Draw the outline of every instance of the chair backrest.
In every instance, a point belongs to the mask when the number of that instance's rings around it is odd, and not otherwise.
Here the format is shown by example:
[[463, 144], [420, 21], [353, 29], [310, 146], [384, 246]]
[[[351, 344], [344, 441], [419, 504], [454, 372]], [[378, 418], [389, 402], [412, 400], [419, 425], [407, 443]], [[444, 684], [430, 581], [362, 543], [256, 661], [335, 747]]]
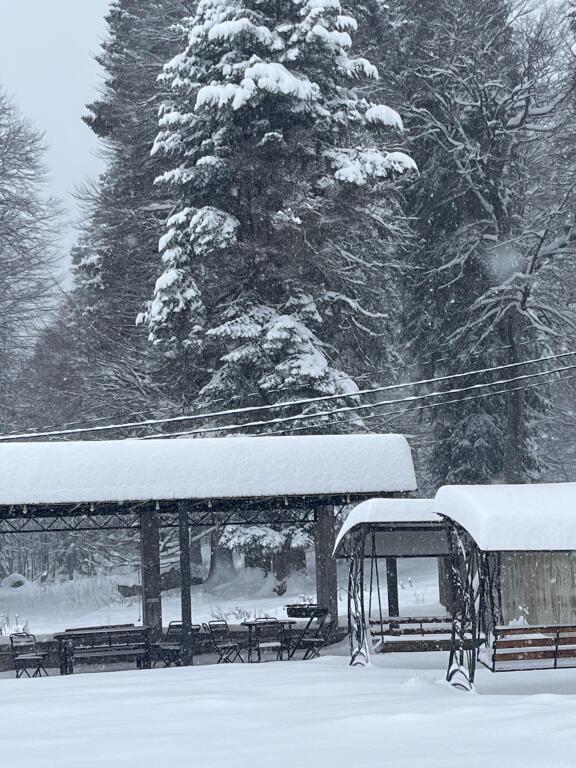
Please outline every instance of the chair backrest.
[[23, 632], [21, 633], [15, 633], [10, 635], [10, 639], [12, 652], [13, 654], [36, 653], [36, 637], [32, 634]]
[[230, 637], [230, 630], [226, 620], [216, 620], [208, 622], [208, 631], [213, 642], [217, 644], [221, 642], [229, 641]]
[[168, 626], [165, 638], [168, 641], [180, 642], [182, 635], [182, 621], [171, 621]]
[[327, 640], [331, 631], [333, 624], [331, 614], [327, 613], [317, 619], [316, 625], [312, 625], [303, 637]]
[[263, 618], [261, 619], [256, 619], [254, 630], [255, 643], [272, 642], [283, 642], [284, 638], [284, 626], [274, 618]]
[[[180, 621], [171, 621], [168, 626], [165, 637], [165, 640], [169, 642], [178, 643], [182, 642], [183, 636], [183, 623]], [[202, 628], [200, 625], [192, 624], [190, 628], [192, 634], [198, 634]]]

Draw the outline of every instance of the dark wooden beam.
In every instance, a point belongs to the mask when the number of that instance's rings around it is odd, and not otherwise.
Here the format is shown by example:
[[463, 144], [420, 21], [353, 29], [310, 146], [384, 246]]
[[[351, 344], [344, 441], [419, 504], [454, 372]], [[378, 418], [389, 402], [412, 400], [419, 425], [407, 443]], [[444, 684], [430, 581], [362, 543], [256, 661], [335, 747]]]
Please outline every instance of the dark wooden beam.
[[397, 562], [396, 558], [386, 558], [387, 587], [388, 603], [388, 615], [392, 617], [396, 617], [400, 615], [399, 610], [399, 594], [398, 585]]
[[141, 555], [142, 575], [142, 589], [143, 623], [151, 628], [151, 636], [153, 640], [159, 640], [162, 636], [161, 574], [160, 561], [160, 530], [158, 514], [154, 511], [149, 510], [141, 513], [140, 522]]
[[337, 626], [338, 620], [337, 565], [333, 553], [335, 542], [335, 523], [333, 506], [316, 509], [315, 543], [317, 602], [319, 606], [327, 608], [334, 622], [334, 626]]
[[181, 611], [182, 633], [182, 663], [185, 667], [193, 664], [192, 649], [192, 616], [191, 593], [191, 575], [190, 544], [188, 514], [188, 506], [185, 501], [178, 503], [179, 535], [180, 572], [181, 580]]

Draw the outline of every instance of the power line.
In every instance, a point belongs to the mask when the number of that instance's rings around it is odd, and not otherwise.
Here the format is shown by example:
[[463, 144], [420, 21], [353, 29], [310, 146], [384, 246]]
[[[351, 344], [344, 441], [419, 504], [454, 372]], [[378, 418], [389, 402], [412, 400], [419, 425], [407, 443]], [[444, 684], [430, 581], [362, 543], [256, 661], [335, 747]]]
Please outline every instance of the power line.
[[[379, 414], [373, 414], [363, 417], [362, 420], [366, 421], [374, 419], [386, 419], [386, 417], [391, 416], [395, 418], [406, 413], [415, 412], [442, 407], [447, 405], [479, 400], [516, 391], [530, 389], [542, 386], [547, 386], [576, 379], [576, 375], [570, 375], [572, 376], [562, 377], [550, 381], [534, 383], [511, 388], [507, 388], [491, 392], [443, 401], [438, 403], [432, 403]], [[266, 434], [271, 436], [275, 435], [290, 434], [308, 429], [310, 427], [301, 427], [289, 431], [285, 430]], [[342, 420], [335, 420], [322, 425], [323, 426], [342, 424]], [[421, 443], [420, 447], [431, 444], [430, 442]], [[441, 440], [432, 442], [445, 442]], [[348, 423], [354, 423], [350, 419]], [[416, 436], [415, 440], [421, 439]], [[412, 440], [409, 444], [413, 445]]]
[[549, 375], [575, 369], [576, 364], [547, 371], [538, 372], [482, 384], [477, 384], [466, 387], [434, 392], [421, 395], [414, 395], [409, 397], [352, 406], [347, 406], [327, 411], [321, 411], [310, 414], [300, 414], [266, 420], [222, 426], [208, 427], [190, 431], [179, 432], [161, 435], [153, 435], [140, 438], [144, 440], [151, 439], [171, 439], [177, 437], [204, 435], [214, 433], [228, 432], [249, 427], [265, 427], [270, 425], [297, 422], [344, 413], [350, 413], [383, 406], [442, 397], [447, 395], [480, 390], [486, 388]]
[[[51, 437], [90, 433], [99, 433], [124, 429], [186, 422], [241, 415], [250, 413], [303, 406], [315, 403], [334, 401], [403, 388], [421, 386], [490, 373], [556, 360], [575, 355], [575, 350], [534, 359], [474, 370], [455, 374], [361, 390], [348, 394], [328, 395], [279, 403], [230, 409], [208, 413], [174, 417], [162, 419], [151, 419], [111, 425], [75, 429], [0, 435], [0, 441], [11, 441], [35, 437]], [[201, 433], [205, 431], [226, 431], [234, 426], [202, 430], [195, 432], [172, 433], [171, 436]], [[365, 405], [363, 406], [350, 406], [342, 410], [355, 410], [375, 406]], [[295, 420], [307, 417], [306, 415], [287, 417], [283, 420]], [[276, 423], [276, 419], [271, 421], [255, 422], [255, 427], [261, 424]], [[342, 409], [324, 412], [327, 416]], [[415, 396], [411, 399], [420, 399], [425, 396]], [[393, 400], [392, 402], [403, 402], [403, 400]], [[323, 415], [316, 413], [311, 416]], [[446, 390], [449, 392], [457, 390]]]
[[[514, 345], [504, 345], [497, 347], [487, 348], [478, 353], [469, 351], [435, 359], [430, 358], [412, 363], [406, 363], [398, 367], [407, 369], [450, 361], [475, 359], [489, 353], [493, 353], [510, 349]], [[196, 408], [212, 407], [216, 404], [256, 398], [264, 395], [277, 394], [301, 390], [303, 385], [292, 385], [266, 390], [240, 394], [217, 398], [207, 402], [194, 404]], [[48, 435], [46, 430], [61, 430], [65, 428], [98, 424], [104, 421], [109, 421], [111, 417], [107, 416], [102, 416], [89, 419], [80, 419], [70, 422], [46, 425], [34, 431], [40, 435], [44, 434]], [[362, 379], [372, 374], [389, 374], [392, 367], [380, 369], [354, 377], [348, 374], [332, 378], [331, 381], [356, 380]], [[151, 411], [168, 413], [173, 412], [174, 408], [170, 406], [164, 407], [153, 406], [144, 410], [130, 412], [126, 418], [133, 418], [137, 416], [143, 416]], [[23, 434], [21, 430], [16, 429], [0, 434], [0, 440], [6, 437], [12, 437], [17, 438]], [[184, 420], [202, 418], [205, 414], [182, 414], [179, 418]], [[357, 396], [358, 392], [328, 397], [340, 398]], [[523, 346], [535, 343], [530, 340], [517, 342], [516, 346]], [[118, 427], [114, 425], [105, 425], [109, 430], [125, 427], [123, 422]], [[390, 388], [400, 388], [411, 384], [390, 385]], [[275, 404], [266, 407], [275, 408], [282, 406]], [[267, 406], [255, 406], [256, 411]], [[448, 343], [443, 343], [439, 348], [446, 347]], [[33, 435], [36, 433], [26, 432], [25, 435]], [[61, 431], [61, 435], [69, 433]], [[427, 381], [433, 382], [434, 378]], [[100, 409], [106, 406], [100, 405]]]

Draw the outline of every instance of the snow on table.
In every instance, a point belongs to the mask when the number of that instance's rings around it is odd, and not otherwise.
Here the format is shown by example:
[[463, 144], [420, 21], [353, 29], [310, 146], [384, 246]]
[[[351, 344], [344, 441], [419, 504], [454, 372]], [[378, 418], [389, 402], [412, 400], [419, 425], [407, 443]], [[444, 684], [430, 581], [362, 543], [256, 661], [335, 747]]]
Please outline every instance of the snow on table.
[[429, 667], [433, 656], [441, 662], [436, 668], [405, 667], [402, 653], [388, 667], [350, 668], [346, 658], [324, 657], [320, 661], [230, 665], [59, 677], [37, 680], [0, 680], [2, 703], [0, 734], [3, 764], [20, 768], [111, 768], [115, 766], [149, 768], [178, 763], [223, 768], [289, 768], [314, 766], [336, 768], [361, 768], [384, 765], [400, 768], [483, 768], [487, 765], [504, 765], [508, 768], [572, 768], [576, 717], [576, 671], [534, 672], [497, 677], [484, 670], [479, 673], [478, 695], [461, 693], [440, 681], [445, 654], [421, 654]]
[[213, 499], [282, 496], [368, 494], [416, 490], [416, 482], [410, 449], [405, 438], [400, 435], [312, 435], [300, 437], [248, 437], [164, 440], [80, 441], [0, 445], [0, 505], [55, 504], [186, 499]]

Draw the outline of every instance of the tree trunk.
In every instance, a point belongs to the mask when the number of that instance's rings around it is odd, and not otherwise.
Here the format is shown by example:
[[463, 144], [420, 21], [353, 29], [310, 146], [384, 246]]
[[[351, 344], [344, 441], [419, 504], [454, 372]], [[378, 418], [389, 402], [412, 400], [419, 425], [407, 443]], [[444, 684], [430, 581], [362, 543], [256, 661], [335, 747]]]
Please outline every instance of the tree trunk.
[[196, 578], [204, 579], [204, 568], [202, 556], [202, 537], [196, 534], [196, 530], [193, 531], [190, 543], [190, 556], [191, 574]]
[[[517, 388], [517, 383], [511, 383], [509, 387], [508, 400], [508, 408], [503, 461], [503, 479], [508, 483], [522, 483], [525, 479], [525, 472], [524, 459], [526, 438], [525, 429], [525, 390]], [[517, 317], [512, 313], [507, 320], [507, 339], [510, 349], [510, 362], [519, 363], [517, 343]], [[516, 378], [519, 374], [519, 367], [513, 367], [507, 371], [507, 378]]]
[[233, 580], [236, 574], [233, 562], [232, 551], [228, 548], [220, 544], [220, 530], [214, 530], [211, 535], [211, 557], [210, 568], [206, 583], [213, 584], [218, 584]]
[[288, 546], [284, 546], [281, 551], [275, 552], [272, 556], [272, 569], [275, 577], [278, 582], [283, 582], [293, 573], [297, 571], [306, 571], [306, 556], [304, 550]]

